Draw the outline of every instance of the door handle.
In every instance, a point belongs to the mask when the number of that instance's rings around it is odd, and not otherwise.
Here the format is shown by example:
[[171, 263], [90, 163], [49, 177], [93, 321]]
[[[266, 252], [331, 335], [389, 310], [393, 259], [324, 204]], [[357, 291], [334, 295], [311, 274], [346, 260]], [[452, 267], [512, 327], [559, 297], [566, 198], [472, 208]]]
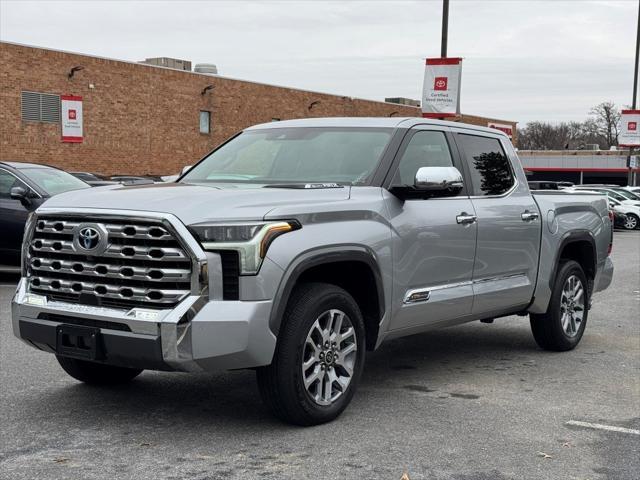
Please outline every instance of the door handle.
[[458, 224], [471, 224], [477, 222], [477, 216], [468, 214], [465, 212], [463, 212], [455, 217]]
[[528, 222], [536, 220], [539, 218], [539, 213], [535, 212], [530, 212], [529, 210], [525, 210], [521, 215], [522, 220], [526, 222]]

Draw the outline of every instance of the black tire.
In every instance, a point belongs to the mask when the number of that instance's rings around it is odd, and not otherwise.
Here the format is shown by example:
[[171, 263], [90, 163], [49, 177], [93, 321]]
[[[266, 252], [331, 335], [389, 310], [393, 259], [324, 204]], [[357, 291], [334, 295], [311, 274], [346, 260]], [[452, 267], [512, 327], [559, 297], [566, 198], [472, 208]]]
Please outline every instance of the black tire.
[[[572, 260], [561, 262], [558, 269], [548, 310], [545, 314], [530, 314], [530, 322], [533, 335], [536, 342], [542, 349], [553, 351], [568, 351], [576, 347], [582, 338], [587, 323], [589, 308], [589, 284], [581, 265]], [[584, 290], [584, 311], [582, 320], [575, 335], [571, 336], [566, 333], [562, 326], [562, 313], [561, 306], [562, 292], [566, 282], [573, 275], [579, 278]]]
[[128, 382], [140, 374], [144, 370], [113, 366], [68, 357], [56, 356], [59, 363], [66, 373], [77, 380], [92, 385], [115, 385]]
[[[337, 286], [321, 283], [309, 283], [301, 285], [294, 290], [286, 309], [278, 337], [278, 341], [272, 364], [257, 370], [257, 381], [263, 401], [275, 416], [285, 422], [302, 426], [316, 425], [331, 421], [340, 415], [350, 402], [354, 394], [363, 368], [365, 356], [365, 335], [364, 322], [359, 307], [349, 293]], [[339, 309], [347, 315], [355, 333], [357, 347], [351, 380], [344, 392], [329, 405], [320, 405], [313, 400], [311, 394], [305, 389], [301, 367], [307, 335], [316, 321], [325, 312], [332, 309]]]
[[628, 213], [630, 214], [627, 214], [627, 218], [624, 223], [623, 226], [626, 230], [630, 230], [639, 229], [640, 227], [640, 218], [636, 215], [632, 213]]

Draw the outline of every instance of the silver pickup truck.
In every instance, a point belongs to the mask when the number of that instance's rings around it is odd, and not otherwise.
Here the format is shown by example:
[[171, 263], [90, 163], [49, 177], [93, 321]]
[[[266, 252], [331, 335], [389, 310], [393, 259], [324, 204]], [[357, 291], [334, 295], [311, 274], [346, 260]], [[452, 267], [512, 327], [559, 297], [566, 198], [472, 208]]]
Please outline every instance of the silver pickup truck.
[[129, 381], [146, 369], [174, 371], [210, 371], [220, 369], [256, 369], [262, 399], [278, 418], [306, 426], [332, 420], [344, 410], [353, 396], [364, 365], [366, 350], [374, 350], [385, 340], [477, 320], [486, 321], [513, 314], [529, 316], [534, 339], [543, 349], [563, 351], [576, 347], [584, 332], [593, 294], [610, 286], [612, 226], [605, 197], [593, 194], [531, 193], [514, 147], [501, 131], [462, 124], [414, 118], [332, 118], [286, 121], [249, 127], [217, 148], [174, 183], [136, 186], [110, 186], [61, 194], [45, 202], [28, 221], [23, 246], [22, 277], [12, 304], [13, 331], [29, 345], [55, 354], [62, 368], [75, 379], [96, 385]]

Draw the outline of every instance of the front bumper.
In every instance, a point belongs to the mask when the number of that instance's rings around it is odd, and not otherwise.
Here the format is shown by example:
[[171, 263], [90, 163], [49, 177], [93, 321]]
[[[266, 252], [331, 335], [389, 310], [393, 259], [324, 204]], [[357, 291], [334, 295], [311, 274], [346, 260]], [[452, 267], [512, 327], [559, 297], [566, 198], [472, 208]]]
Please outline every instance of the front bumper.
[[272, 304], [270, 300], [243, 301], [211, 300], [209, 296], [190, 295], [172, 309], [151, 311], [140, 309], [124, 310], [90, 306], [54, 301], [26, 292], [26, 282], [22, 279], [12, 302], [12, 325], [14, 334], [28, 344], [42, 350], [55, 353], [57, 326], [66, 323], [95, 326], [100, 328], [101, 348], [103, 355], [98, 361], [114, 365], [157, 370], [194, 371], [209, 371], [258, 367], [271, 363], [277, 339], [268, 327]]

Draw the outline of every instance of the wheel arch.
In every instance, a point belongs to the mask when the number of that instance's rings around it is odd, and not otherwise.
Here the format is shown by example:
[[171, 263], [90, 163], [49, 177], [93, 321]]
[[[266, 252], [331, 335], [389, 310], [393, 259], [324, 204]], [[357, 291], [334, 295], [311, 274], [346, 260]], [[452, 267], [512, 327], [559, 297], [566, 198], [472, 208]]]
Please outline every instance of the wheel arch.
[[573, 260], [580, 264], [591, 285], [593, 283], [597, 270], [598, 255], [595, 239], [591, 231], [572, 231], [562, 239], [559, 245], [554, 262], [552, 273], [549, 279], [549, 287], [553, 290], [560, 265], [563, 260]]
[[[285, 310], [295, 286], [303, 282], [318, 281], [335, 285], [344, 289], [353, 296], [363, 315], [365, 323], [367, 349], [371, 350], [375, 348], [379, 331], [379, 326], [385, 311], [385, 300], [382, 276], [375, 254], [367, 247], [346, 245], [318, 249], [302, 254], [296, 258], [285, 272], [277, 291], [269, 322], [270, 330], [277, 336], [280, 329], [282, 320]], [[375, 289], [375, 295], [371, 295], [371, 288]]]

